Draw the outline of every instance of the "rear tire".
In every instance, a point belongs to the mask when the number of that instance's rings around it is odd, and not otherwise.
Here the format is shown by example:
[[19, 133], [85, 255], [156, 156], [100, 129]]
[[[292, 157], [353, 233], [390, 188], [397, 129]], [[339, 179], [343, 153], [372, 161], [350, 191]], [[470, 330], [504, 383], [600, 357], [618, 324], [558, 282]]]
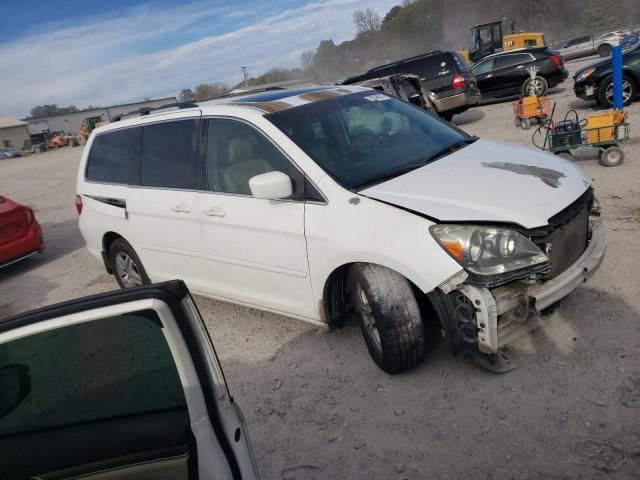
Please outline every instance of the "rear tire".
[[623, 163], [625, 155], [623, 150], [616, 146], [612, 146], [603, 150], [601, 154], [600, 160], [600, 164], [606, 167], [615, 167], [620, 165]]
[[133, 248], [127, 241], [122, 238], [114, 240], [109, 249], [109, 261], [115, 278], [121, 289], [150, 284], [151, 282], [143, 266], [141, 261]]
[[535, 78], [527, 78], [523, 84], [522, 90], [523, 96], [535, 96], [539, 97], [545, 95], [548, 89], [548, 83], [545, 78], [540, 76], [536, 76]]
[[529, 130], [531, 125], [530, 119], [528, 118], [523, 118], [521, 121], [521, 128], [524, 130]]
[[600, 57], [607, 57], [611, 56], [611, 46], [607, 44], [603, 44], [598, 47], [598, 53]]
[[453, 114], [451, 113], [446, 112], [441, 114], [441, 117], [448, 122], [452, 122], [451, 121], [453, 117]]
[[384, 371], [390, 374], [398, 373], [414, 367], [424, 358], [426, 351], [425, 334], [418, 304], [408, 281], [402, 275], [385, 267], [364, 263], [358, 263], [351, 267], [349, 278], [349, 287], [351, 298], [369, 353], [376, 364]]

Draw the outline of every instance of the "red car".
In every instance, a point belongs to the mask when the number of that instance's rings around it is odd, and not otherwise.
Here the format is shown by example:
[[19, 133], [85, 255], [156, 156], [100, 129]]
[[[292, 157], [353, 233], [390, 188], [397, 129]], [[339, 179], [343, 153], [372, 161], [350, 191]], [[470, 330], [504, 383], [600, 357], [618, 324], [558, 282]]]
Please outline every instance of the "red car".
[[31, 208], [19, 204], [6, 197], [0, 196], [0, 268], [29, 257], [44, 250], [46, 246], [43, 239], [42, 230]]

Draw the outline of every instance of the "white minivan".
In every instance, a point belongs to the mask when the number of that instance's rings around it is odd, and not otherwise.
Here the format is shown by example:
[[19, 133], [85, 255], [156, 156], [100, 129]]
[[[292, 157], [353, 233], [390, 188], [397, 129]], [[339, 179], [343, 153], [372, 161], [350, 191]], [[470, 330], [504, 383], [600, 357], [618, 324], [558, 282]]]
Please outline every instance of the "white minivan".
[[194, 104], [182, 104], [117, 120], [92, 132], [79, 165], [76, 200], [80, 229], [88, 247], [122, 288], [179, 278], [195, 293], [334, 327], [355, 313], [373, 360], [385, 371], [393, 374], [415, 366], [425, 356], [425, 324], [434, 320], [443, 330], [454, 353], [465, 352], [499, 372], [512, 368], [500, 347], [540, 324], [541, 315], [581, 284], [600, 266], [605, 250], [599, 207], [589, 180], [575, 164], [543, 152], [475, 138], [419, 108], [379, 92], [360, 87], [335, 86], [264, 92]]

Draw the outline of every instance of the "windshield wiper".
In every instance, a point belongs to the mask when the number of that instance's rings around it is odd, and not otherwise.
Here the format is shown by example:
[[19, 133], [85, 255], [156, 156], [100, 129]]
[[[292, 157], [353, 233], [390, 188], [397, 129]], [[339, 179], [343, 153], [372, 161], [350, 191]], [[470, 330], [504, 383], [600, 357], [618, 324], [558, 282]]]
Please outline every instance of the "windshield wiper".
[[414, 162], [388, 171], [377, 177], [351, 187], [354, 190], [362, 190], [362, 189], [397, 177], [421, 167], [445, 155], [453, 152], [461, 148], [478, 140], [478, 136], [471, 136], [457, 141], [443, 149], [417, 162]]
[[462, 139], [453, 143], [439, 151], [433, 154], [426, 159], [426, 163], [428, 163], [460, 149], [478, 140], [480, 138], [474, 135]]

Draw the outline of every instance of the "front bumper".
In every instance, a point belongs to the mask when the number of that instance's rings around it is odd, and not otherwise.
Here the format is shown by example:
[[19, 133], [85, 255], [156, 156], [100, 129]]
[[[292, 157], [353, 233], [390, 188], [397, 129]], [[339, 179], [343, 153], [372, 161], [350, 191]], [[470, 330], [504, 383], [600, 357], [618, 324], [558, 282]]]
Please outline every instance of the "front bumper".
[[557, 302], [569, 294], [593, 275], [602, 263], [606, 249], [603, 224], [598, 220], [591, 219], [591, 240], [581, 257], [571, 266], [551, 280], [533, 283], [526, 281], [520, 281], [491, 289], [465, 285], [460, 286], [459, 290], [476, 306], [476, 320], [478, 348], [482, 353], [496, 353], [499, 348], [541, 325], [541, 311]]
[[577, 97], [586, 100], [592, 100], [596, 99], [597, 90], [597, 86], [594, 82], [585, 81], [584, 82], [576, 83], [574, 85], [574, 92]]

